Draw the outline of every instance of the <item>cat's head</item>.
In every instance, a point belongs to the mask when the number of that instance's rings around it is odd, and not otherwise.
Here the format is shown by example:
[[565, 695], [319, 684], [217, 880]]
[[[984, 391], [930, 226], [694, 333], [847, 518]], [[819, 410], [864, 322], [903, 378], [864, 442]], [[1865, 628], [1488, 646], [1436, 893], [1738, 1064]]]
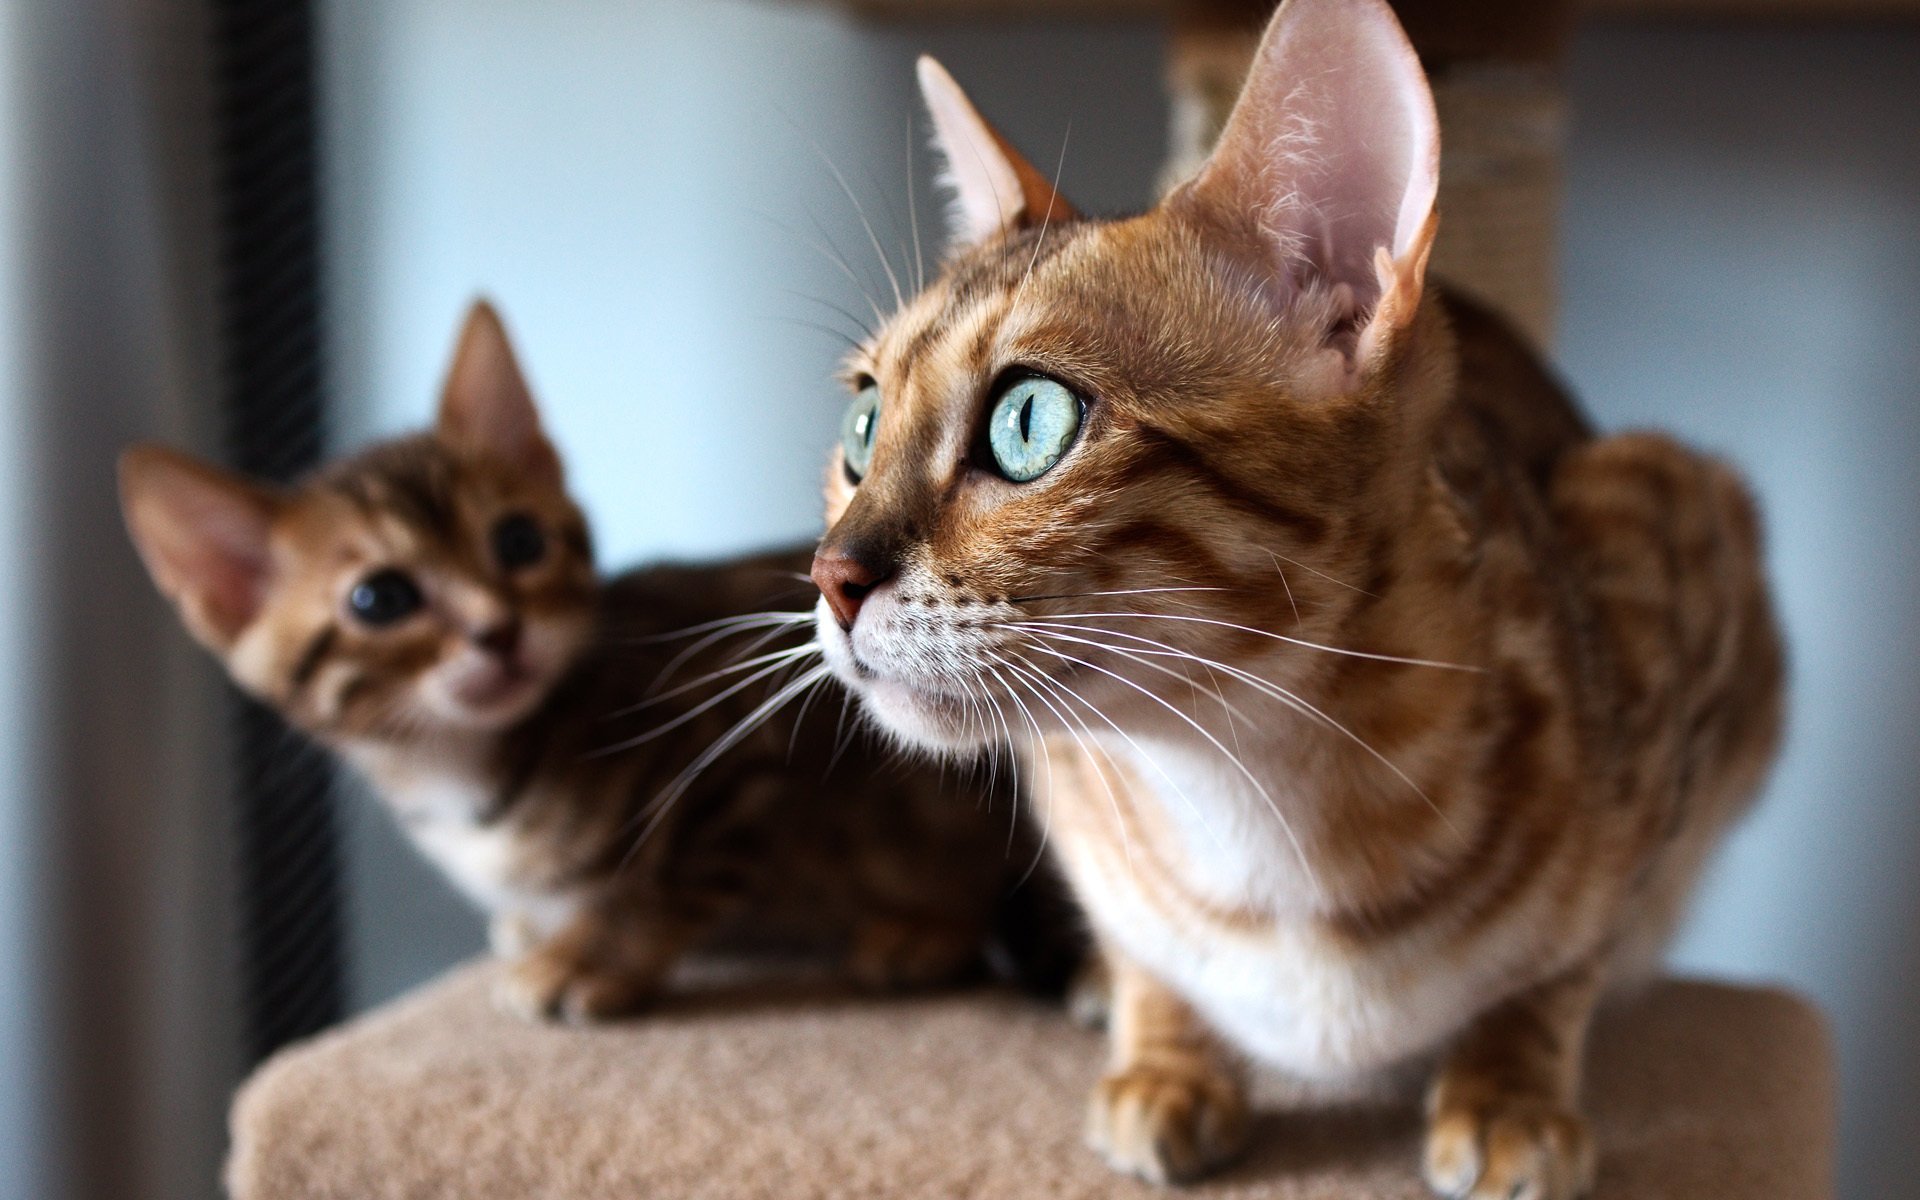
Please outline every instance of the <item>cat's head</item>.
[[1431, 94], [1412, 48], [1382, 0], [1288, 0], [1269, 27], [1238, 105], [1205, 168], [1143, 217], [1085, 220], [995, 131], [938, 65], [923, 58], [919, 75], [954, 195], [951, 251], [938, 279], [889, 318], [846, 368], [855, 396], [827, 482], [829, 529], [814, 564], [826, 658], [885, 728], [921, 747], [958, 751], [1033, 726], [1102, 731], [1100, 712], [1150, 721], [1171, 695], [1183, 709], [1211, 671], [1195, 658], [1233, 665], [1289, 648], [1271, 633], [1311, 640], [1368, 587], [1377, 549], [1424, 476], [1411, 449], [1445, 386], [1448, 335], [1422, 294], [1434, 226], [1439, 141]]
[[460, 338], [433, 430], [373, 446], [285, 490], [258, 484], [163, 448], [135, 447], [121, 459], [122, 509], [143, 561], [194, 637], [218, 655], [239, 684], [303, 727], [334, 742], [393, 741], [503, 729], [535, 707], [574, 659], [596, 617], [597, 587], [587, 525], [564, 485], [563, 473], [497, 315], [476, 303]]

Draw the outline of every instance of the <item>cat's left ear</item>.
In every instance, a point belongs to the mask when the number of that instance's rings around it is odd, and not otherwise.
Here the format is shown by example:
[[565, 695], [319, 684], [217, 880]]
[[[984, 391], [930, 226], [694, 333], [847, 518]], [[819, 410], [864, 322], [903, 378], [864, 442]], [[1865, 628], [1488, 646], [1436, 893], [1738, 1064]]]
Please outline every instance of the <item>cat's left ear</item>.
[[560, 485], [564, 472], [558, 455], [542, 429], [539, 414], [500, 317], [490, 304], [480, 299], [469, 308], [443, 391], [435, 432], [443, 440], [497, 462], [540, 482]]
[[978, 244], [1003, 230], [1073, 220], [1078, 214], [1056, 191], [1054, 185], [987, 123], [949, 73], [932, 57], [922, 55], [917, 64], [918, 83], [934, 124], [934, 145], [946, 162], [942, 182], [954, 193], [949, 218], [951, 242], [958, 248]]
[[1341, 357], [1332, 379], [1336, 387], [1349, 386], [1415, 318], [1435, 230], [1440, 134], [1432, 94], [1416, 54], [1386, 0], [1286, 0], [1270, 22], [1239, 99], [1206, 166], [1168, 202], [1202, 210], [1211, 227], [1251, 228], [1267, 261], [1270, 288], [1280, 305], [1291, 304], [1311, 285], [1324, 288], [1333, 301], [1329, 348]]

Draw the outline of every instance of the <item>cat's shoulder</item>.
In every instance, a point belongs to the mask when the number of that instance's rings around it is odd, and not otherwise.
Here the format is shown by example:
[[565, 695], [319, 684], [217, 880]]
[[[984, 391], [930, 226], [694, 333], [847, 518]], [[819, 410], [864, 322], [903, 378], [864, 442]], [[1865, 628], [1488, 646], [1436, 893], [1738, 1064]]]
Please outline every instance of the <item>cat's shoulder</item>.
[[1457, 289], [1442, 284], [1439, 302], [1453, 334], [1458, 364], [1456, 410], [1497, 442], [1497, 449], [1543, 491], [1566, 453], [1594, 439], [1594, 429], [1572, 394], [1526, 337], [1497, 312]]

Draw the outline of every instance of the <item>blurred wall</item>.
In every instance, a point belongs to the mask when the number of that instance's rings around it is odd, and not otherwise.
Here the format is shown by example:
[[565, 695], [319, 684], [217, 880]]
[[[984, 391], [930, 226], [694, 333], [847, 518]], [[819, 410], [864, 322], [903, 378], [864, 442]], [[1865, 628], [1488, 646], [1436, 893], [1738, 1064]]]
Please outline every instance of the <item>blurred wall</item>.
[[[1036, 161], [1051, 168], [1065, 139], [1065, 188], [1092, 210], [1130, 209], [1148, 199], [1162, 136], [1159, 30], [1149, 25], [1006, 25], [987, 32], [858, 29], [809, 6], [748, 0], [545, 6], [497, 0], [331, 0], [333, 319], [341, 385], [363, 435], [423, 422], [461, 305], [479, 289], [502, 302], [612, 563], [660, 553], [717, 553], [817, 533], [817, 479], [842, 400], [828, 379], [835, 338], [789, 322], [847, 323], [798, 291], [860, 314], [860, 291], [806, 243], [834, 242], [878, 303], [892, 298], [855, 212], [814, 147], [837, 164], [899, 266], [912, 53], [932, 48]], [[1788, 983], [1819, 998], [1836, 1026], [1845, 1069], [1844, 1195], [1894, 1195], [1920, 1171], [1910, 1115], [1920, 1109], [1920, 805], [1916, 805], [1914, 550], [1920, 417], [1912, 313], [1920, 308], [1920, 152], [1912, 135], [1920, 88], [1920, 31], [1909, 29], [1622, 27], [1590, 29], [1577, 45], [1560, 363], [1603, 422], [1663, 424], [1737, 459], [1755, 478], [1771, 517], [1776, 575], [1797, 658], [1794, 730], [1770, 796], [1722, 862], [1677, 955], [1682, 967]], [[479, 948], [478, 924], [398, 842], [370, 803], [355, 806], [357, 996], [374, 1001]], [[921, 163], [918, 216], [933, 217]]]
[[113, 460], [128, 441], [158, 437], [207, 449], [213, 375], [202, 7], [137, 0], [15, 0], [0, 6], [0, 537], [7, 581], [0, 588], [0, 1196], [8, 1200], [160, 1200], [211, 1193], [221, 1154], [224, 1100], [238, 1073], [230, 972], [214, 677], [150, 588], [119, 523]]

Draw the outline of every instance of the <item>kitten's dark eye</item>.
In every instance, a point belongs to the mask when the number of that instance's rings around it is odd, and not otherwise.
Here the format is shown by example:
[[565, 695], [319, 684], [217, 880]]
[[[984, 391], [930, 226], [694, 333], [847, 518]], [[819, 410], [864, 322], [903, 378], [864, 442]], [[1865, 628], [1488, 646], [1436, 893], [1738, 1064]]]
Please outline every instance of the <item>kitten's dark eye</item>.
[[871, 461], [879, 416], [881, 399], [878, 386], [870, 381], [859, 391], [843, 419], [842, 432], [842, 447], [845, 469], [850, 482], [857, 485], [868, 471]]
[[390, 625], [416, 612], [422, 605], [422, 595], [416, 583], [405, 572], [389, 568], [371, 573], [354, 587], [348, 598], [348, 608], [362, 623], [376, 627]]
[[546, 536], [537, 522], [530, 515], [514, 514], [502, 518], [495, 526], [491, 535], [492, 552], [499, 565], [506, 570], [516, 570], [534, 565], [544, 557], [546, 550]]

